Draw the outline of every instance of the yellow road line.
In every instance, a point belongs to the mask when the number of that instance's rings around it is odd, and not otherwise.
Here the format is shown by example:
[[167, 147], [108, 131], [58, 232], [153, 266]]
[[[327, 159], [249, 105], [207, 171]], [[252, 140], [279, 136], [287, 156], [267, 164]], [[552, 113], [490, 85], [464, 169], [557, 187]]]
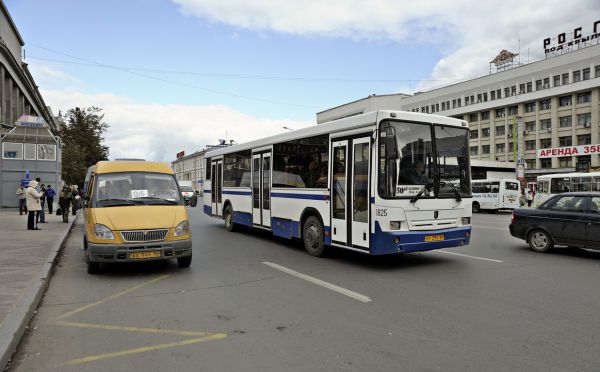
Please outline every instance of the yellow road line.
[[135, 354], [164, 349], [204, 342], [214, 340], [218, 340], [226, 338], [228, 334], [220, 333], [216, 333], [209, 336], [162, 344], [131, 349], [110, 353], [89, 356], [71, 360], [65, 363], [65, 365], [73, 365], [96, 361], [104, 359]]
[[205, 332], [185, 331], [155, 328], [149, 328], [126, 326], [106, 325], [100, 324], [86, 323], [74, 322], [60, 321], [55, 324], [63, 326], [80, 328], [95, 329], [114, 331], [141, 332], [140, 333], [170, 334], [186, 336], [194, 336], [203, 337], [208, 336], [214, 334], [209, 332]]
[[171, 275], [167, 274], [168, 275], [163, 275], [157, 278], [147, 281], [135, 286], [115, 294], [93, 303], [81, 307], [63, 314], [57, 319], [64, 319], [75, 314], [99, 305], [111, 300], [115, 299], [135, 290], [164, 279]]

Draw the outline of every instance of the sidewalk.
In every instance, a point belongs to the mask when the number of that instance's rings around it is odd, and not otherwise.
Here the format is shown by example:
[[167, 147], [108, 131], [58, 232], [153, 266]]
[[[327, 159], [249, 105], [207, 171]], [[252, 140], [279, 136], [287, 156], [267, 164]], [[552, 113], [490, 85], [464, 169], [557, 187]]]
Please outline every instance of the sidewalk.
[[43, 230], [27, 230], [27, 215], [19, 215], [18, 209], [0, 209], [0, 370], [3, 370], [16, 347], [37, 306], [46, 287], [60, 249], [72, 226], [75, 216], [69, 215], [69, 223], [62, 222], [62, 216], [48, 214], [46, 208], [46, 219], [47, 223], [38, 225]]

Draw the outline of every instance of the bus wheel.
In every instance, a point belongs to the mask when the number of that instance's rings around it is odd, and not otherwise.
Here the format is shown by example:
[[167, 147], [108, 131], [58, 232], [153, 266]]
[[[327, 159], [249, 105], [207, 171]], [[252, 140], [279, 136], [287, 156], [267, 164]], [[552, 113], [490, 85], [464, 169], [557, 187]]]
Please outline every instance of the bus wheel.
[[481, 211], [480, 206], [478, 202], [473, 202], [472, 207], [472, 212], [475, 213], [480, 213]]
[[306, 220], [303, 226], [302, 232], [302, 236], [304, 244], [306, 250], [310, 255], [318, 257], [322, 256], [325, 250], [324, 241], [324, 230], [322, 225], [319, 219], [314, 216], [309, 216]]
[[235, 225], [233, 221], [233, 210], [230, 204], [226, 206], [223, 216], [225, 224], [225, 229], [230, 232], [234, 231], [235, 229]]

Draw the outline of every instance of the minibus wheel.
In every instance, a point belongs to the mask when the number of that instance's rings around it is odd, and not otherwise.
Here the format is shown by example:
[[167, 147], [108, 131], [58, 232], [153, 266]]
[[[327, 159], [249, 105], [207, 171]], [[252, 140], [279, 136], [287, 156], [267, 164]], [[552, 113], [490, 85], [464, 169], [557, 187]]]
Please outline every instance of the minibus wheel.
[[325, 249], [324, 242], [323, 233], [324, 229], [320, 221], [317, 217], [313, 216], [309, 216], [303, 225], [302, 232], [302, 237], [304, 245], [306, 250], [310, 255], [319, 257], [323, 255]]
[[88, 274], [95, 274], [99, 273], [100, 269], [100, 263], [98, 262], [94, 262], [90, 261], [88, 257], [86, 255], [86, 259], [87, 269]]
[[190, 253], [190, 256], [185, 257], [181, 257], [177, 258], [177, 261], [179, 268], [186, 268], [190, 267], [192, 260], [192, 256]]

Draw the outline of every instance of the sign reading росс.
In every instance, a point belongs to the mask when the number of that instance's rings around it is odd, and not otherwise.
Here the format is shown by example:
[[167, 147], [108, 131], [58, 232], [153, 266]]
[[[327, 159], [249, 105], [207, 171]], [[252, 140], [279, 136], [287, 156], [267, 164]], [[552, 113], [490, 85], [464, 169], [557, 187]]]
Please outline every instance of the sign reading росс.
[[574, 156], [596, 154], [600, 154], [600, 144], [593, 145], [588, 145], [571, 146], [556, 148], [550, 148], [537, 150], [537, 154], [538, 158], [544, 158], [561, 157]]

